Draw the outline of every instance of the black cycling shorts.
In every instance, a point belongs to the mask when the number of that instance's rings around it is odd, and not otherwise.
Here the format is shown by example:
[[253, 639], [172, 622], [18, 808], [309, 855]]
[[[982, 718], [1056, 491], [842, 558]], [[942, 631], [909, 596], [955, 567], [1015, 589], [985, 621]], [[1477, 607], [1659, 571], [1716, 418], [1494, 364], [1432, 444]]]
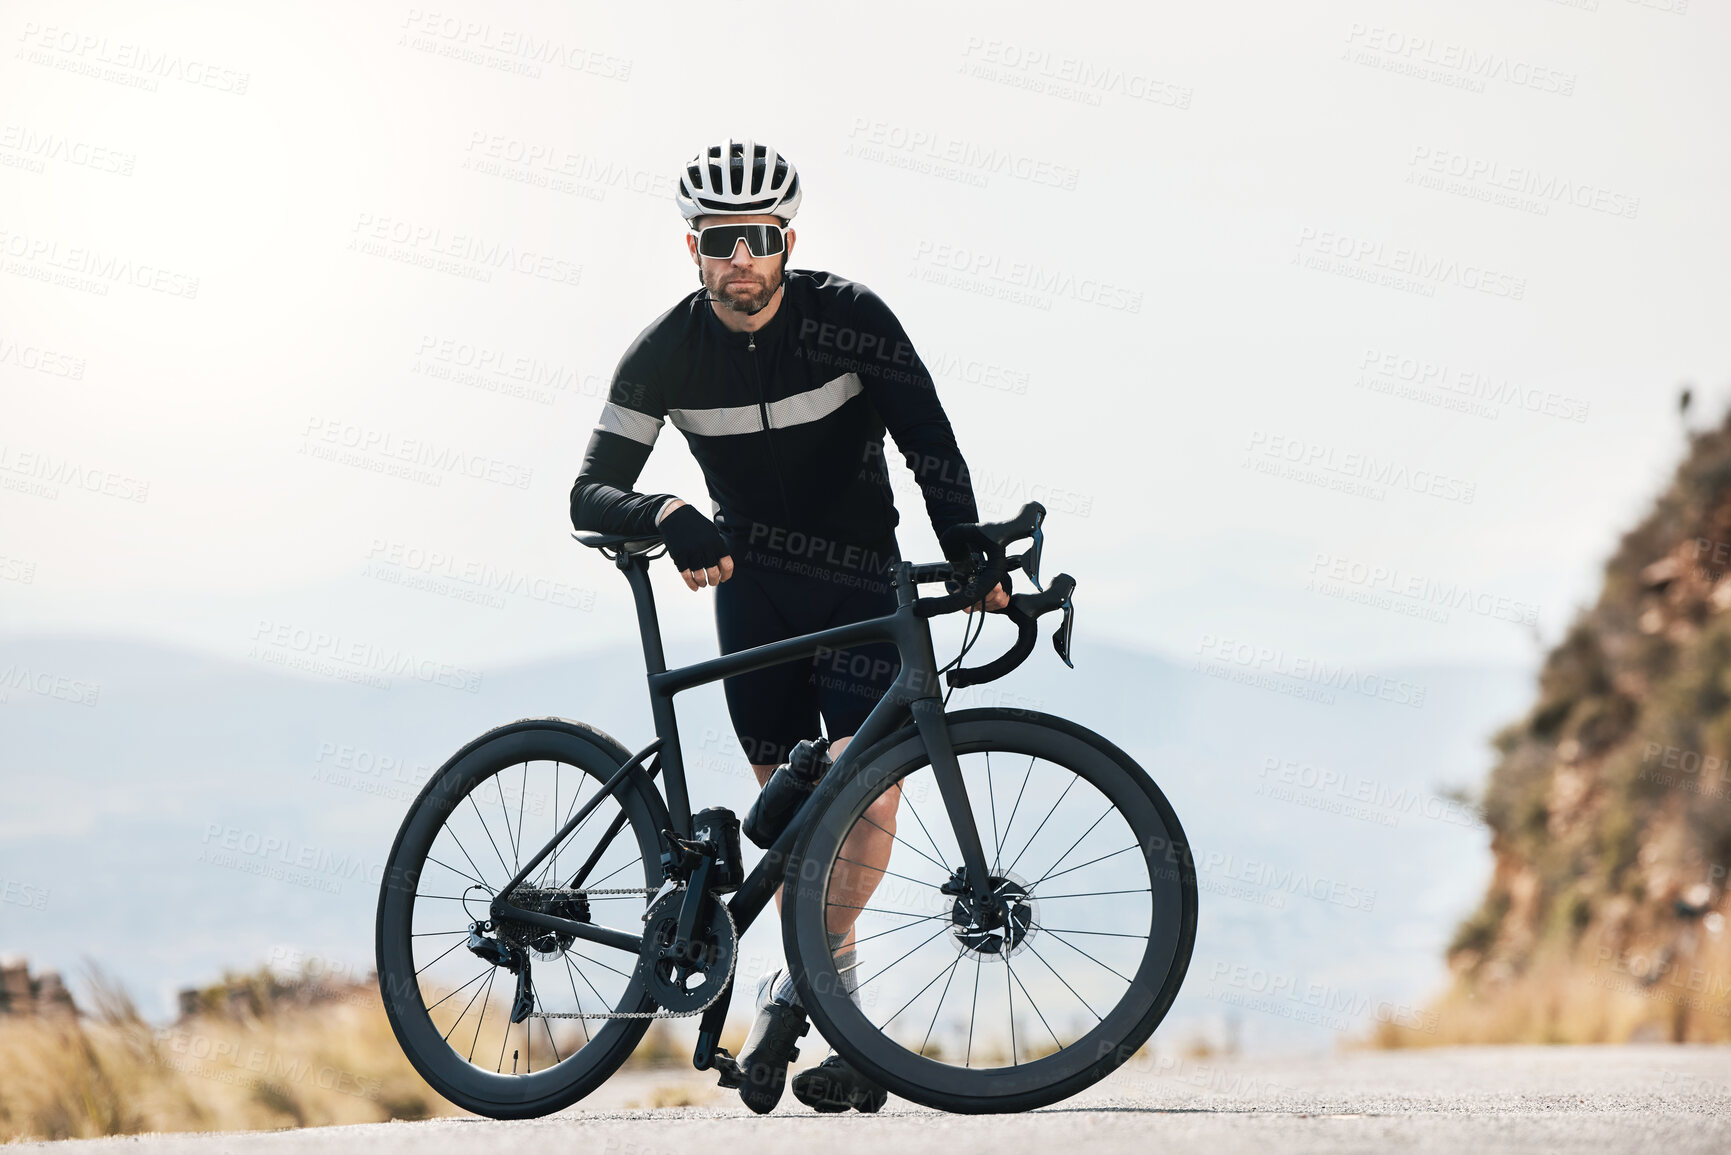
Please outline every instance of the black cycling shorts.
[[[716, 587], [715, 609], [720, 650], [724, 654], [893, 612], [897, 603], [888, 568], [900, 558], [893, 538], [877, 548], [825, 549], [820, 556], [766, 554], [735, 547], [733, 576]], [[880, 642], [845, 650], [827, 650], [815, 656], [724, 679], [724, 690], [733, 726], [749, 762], [774, 765], [785, 761], [790, 747], [801, 740], [820, 736], [819, 717], [830, 739], [853, 735], [899, 673], [900, 660], [893, 643]]]

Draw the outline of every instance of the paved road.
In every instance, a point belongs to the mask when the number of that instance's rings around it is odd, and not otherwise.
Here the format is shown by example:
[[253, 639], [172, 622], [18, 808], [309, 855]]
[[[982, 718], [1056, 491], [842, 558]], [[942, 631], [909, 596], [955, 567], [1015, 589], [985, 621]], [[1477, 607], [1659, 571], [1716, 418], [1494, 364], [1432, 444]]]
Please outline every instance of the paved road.
[[[269, 1133], [147, 1136], [14, 1147], [18, 1151], [287, 1155], [359, 1152], [412, 1155], [472, 1155], [476, 1151], [583, 1151], [598, 1155], [688, 1155], [700, 1142], [752, 1153], [941, 1155], [1016, 1152], [1207, 1152], [1211, 1155], [1415, 1151], [1491, 1153], [1510, 1152], [1731, 1152], [1731, 1047], [1483, 1048], [1401, 1053], [1363, 1052], [1310, 1060], [1202, 1061], [1165, 1057], [1140, 1062], [1066, 1104], [1023, 1115], [969, 1118], [932, 1112], [895, 1099], [879, 1116], [816, 1117], [788, 1096], [775, 1114], [760, 1119], [689, 1072], [625, 1072], [580, 1106], [546, 1119], [516, 1123], [455, 1119]], [[657, 1109], [644, 1104], [684, 1098], [700, 1105]]]

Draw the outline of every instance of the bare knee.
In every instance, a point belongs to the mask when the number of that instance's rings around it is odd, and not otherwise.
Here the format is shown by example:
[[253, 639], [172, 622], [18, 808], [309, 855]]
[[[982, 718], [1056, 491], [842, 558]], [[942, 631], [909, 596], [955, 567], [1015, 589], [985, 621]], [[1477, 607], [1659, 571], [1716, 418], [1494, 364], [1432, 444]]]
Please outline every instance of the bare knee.
[[900, 801], [900, 791], [899, 786], [886, 791], [867, 807], [866, 819], [893, 834]]

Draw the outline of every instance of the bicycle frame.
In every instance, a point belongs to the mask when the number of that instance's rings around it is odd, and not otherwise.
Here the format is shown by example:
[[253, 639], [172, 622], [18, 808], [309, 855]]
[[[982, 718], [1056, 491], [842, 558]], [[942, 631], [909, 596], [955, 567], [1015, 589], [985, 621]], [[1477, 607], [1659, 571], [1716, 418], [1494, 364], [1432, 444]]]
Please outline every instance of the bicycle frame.
[[[902, 662], [899, 674], [832, 765], [829, 775], [856, 773], [858, 755], [900, 728], [911, 717], [924, 744], [962, 854], [968, 884], [977, 901], [985, 902], [991, 894], [985, 855], [950, 740], [941, 699], [936, 694], [940, 678], [927, 619], [915, 615], [916, 586], [911, 563], [898, 562], [893, 575], [898, 604], [894, 613], [736, 652], [671, 670], [667, 670], [646, 556], [620, 549], [615, 561], [632, 588], [643, 647], [656, 739], [619, 768], [593, 799], [580, 808], [499, 893], [509, 896], [571, 831], [653, 754], [665, 772], [664, 794], [675, 834], [690, 836], [692, 817], [673, 701], [676, 693], [732, 676], [837, 649], [882, 641], [894, 643]], [[781, 881], [793, 845], [808, 818], [815, 791], [727, 903], [737, 931], [742, 935], [768, 903]], [[640, 952], [642, 938], [610, 928], [525, 910], [496, 897], [490, 916], [519, 920], [620, 949]], [[578, 886], [587, 866], [571, 884]]]

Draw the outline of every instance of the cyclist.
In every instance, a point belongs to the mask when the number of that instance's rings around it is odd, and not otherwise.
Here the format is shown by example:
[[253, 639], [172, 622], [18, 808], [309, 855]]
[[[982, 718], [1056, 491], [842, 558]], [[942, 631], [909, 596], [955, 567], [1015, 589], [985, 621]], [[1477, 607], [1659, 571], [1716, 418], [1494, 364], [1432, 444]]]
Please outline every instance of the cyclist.
[[[875, 292], [827, 272], [787, 268], [802, 191], [795, 167], [768, 144], [730, 139], [695, 156], [681, 171], [676, 201], [688, 227], [687, 247], [702, 286], [659, 317], [627, 348], [571, 493], [571, 519], [579, 531], [660, 534], [688, 589], [714, 588], [718, 638], [723, 654], [891, 612], [897, 606], [888, 570], [900, 558], [894, 530], [898, 522], [882, 443], [886, 428], [917, 479], [935, 531], [978, 520], [969, 475], [931, 379], [895, 316]], [[761, 785], [797, 741], [818, 737], [820, 714], [836, 756], [891, 683], [900, 665], [893, 645], [876, 643], [725, 679], [731, 723]], [[741, 1053], [742, 1100], [759, 1114], [775, 1107], [807, 1023], [791, 979], [778, 970], [759, 983], [757, 1019]], [[887, 792], [845, 844], [832, 884], [854, 908], [865, 906], [889, 860], [899, 792]], [[670, 494], [641, 494], [632, 489], [665, 422], [680, 430], [704, 474], [713, 516]], [[834, 1053], [793, 1080], [795, 1097], [821, 1111], [879, 1109], [888, 1095]], [[830, 944], [851, 997], [858, 998], [851, 914], [838, 908], [830, 920]], [[986, 610], [1002, 609], [1009, 599], [999, 586], [983, 601]]]

